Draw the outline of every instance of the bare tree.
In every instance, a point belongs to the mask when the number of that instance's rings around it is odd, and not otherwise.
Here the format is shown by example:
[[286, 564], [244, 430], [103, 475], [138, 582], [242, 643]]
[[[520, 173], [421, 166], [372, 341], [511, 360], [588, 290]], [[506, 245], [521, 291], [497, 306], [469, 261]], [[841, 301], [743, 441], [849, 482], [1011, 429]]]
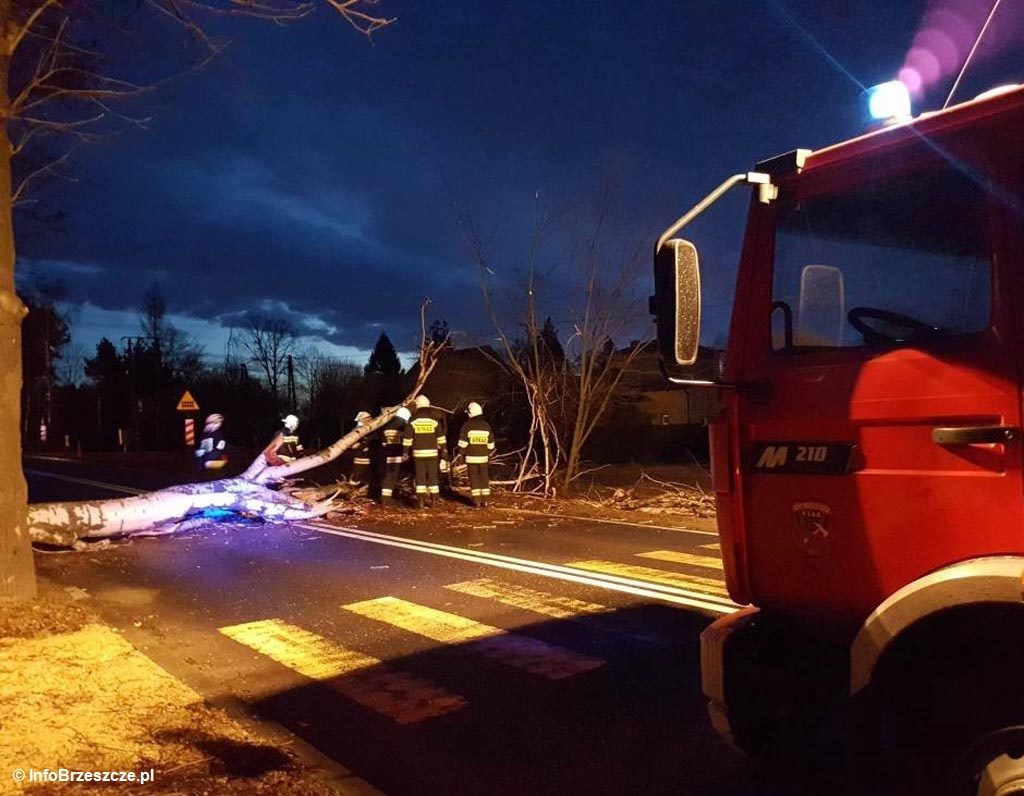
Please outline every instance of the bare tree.
[[[116, 101], [149, 92], [157, 83], [140, 84], [95, 70], [96, 54], [89, 44], [96, 30], [79, 40], [75, 35], [76, 16], [109, 8], [110, 4], [72, 2], [68, 0], [0, 0], [0, 373], [0, 401], [7, 409], [0, 419], [0, 598], [30, 599], [35, 593], [35, 579], [26, 520], [27, 492], [20, 465], [19, 396], [21, 385], [21, 321], [26, 311], [14, 291], [15, 250], [12, 217], [14, 202], [24, 199], [26, 191], [43, 176], [57, 173], [68, 161], [74, 148], [95, 138], [98, 127], [113, 119], [131, 124], [141, 123], [113, 109]], [[204, 34], [200, 17], [203, 13], [256, 17], [279, 23], [299, 20], [323, 4], [337, 12], [356, 29], [368, 36], [392, 20], [369, 13], [373, 0], [324, 0], [320, 3], [297, 0], [233, 0], [146, 0], [129, 6], [134, 14], [149, 10], [197, 44], [205, 55], [193, 65], [197, 68], [214, 56], [222, 46]], [[54, 148], [54, 158], [20, 177], [18, 184], [12, 186], [12, 157], [24, 153], [29, 145], [58, 137], [70, 141], [63, 151]]]
[[70, 342], [67, 347], [61, 359], [59, 373], [59, 382], [61, 386], [78, 385], [85, 379], [84, 363], [89, 352], [81, 342]]
[[[605, 415], [621, 379], [643, 347], [637, 345], [618, 353], [613, 340], [631, 329], [636, 314], [630, 311], [630, 289], [639, 273], [639, 249], [627, 254], [618, 251], [610, 257], [605, 248], [613, 192], [610, 178], [605, 177], [591, 218], [581, 225], [568, 255], [543, 272], [538, 259], [546, 236], [552, 236], [557, 216], [539, 207], [520, 283], [511, 297], [500, 303], [512, 320], [500, 318], [494, 298], [494, 279], [498, 270], [490, 260], [475, 220], [465, 208], [458, 207], [458, 219], [478, 270], [483, 299], [503, 352], [502, 363], [522, 386], [531, 412], [531, 426], [514, 488], [522, 489], [530, 474], [535, 472], [544, 495], [553, 495], [556, 487], [567, 491], [580, 473], [583, 447]], [[554, 352], [554, 331], [541, 320], [544, 287], [557, 283], [560, 302], [568, 307], [571, 330], [564, 355]], [[514, 340], [507, 329], [519, 327], [524, 339]]]
[[562, 480], [562, 488], [567, 491], [579, 474], [584, 446], [603, 417], [622, 378], [645, 347], [641, 344], [633, 345], [620, 352], [615, 349], [614, 339], [629, 330], [633, 315], [629, 308], [636, 303], [629, 290], [636, 281], [642, 261], [640, 249], [629, 251], [616, 250], [610, 259], [606, 252], [607, 223], [612, 201], [612, 186], [610, 178], [606, 177], [600, 191], [593, 218], [584, 228], [570, 259], [569, 266], [575, 287], [573, 294], [580, 298], [572, 309], [572, 334], [566, 345], [574, 364], [564, 396], [571, 399], [570, 422], [563, 432], [566, 457]]
[[275, 400], [279, 400], [279, 386], [286, 373], [288, 358], [292, 353], [296, 345], [297, 335], [294, 327], [286, 320], [261, 316], [252, 316], [247, 320], [242, 332], [241, 343], [252, 361], [263, 374]]
[[518, 306], [517, 319], [525, 334], [525, 341], [518, 341], [509, 334], [507, 325], [499, 315], [494, 296], [493, 280], [495, 273], [473, 215], [464, 207], [457, 204], [460, 225], [477, 267], [484, 306], [493, 325], [503, 354], [498, 361], [521, 385], [529, 406], [530, 420], [526, 443], [513, 488], [519, 490], [535, 473], [540, 480], [542, 493], [546, 496], [554, 495], [554, 481], [560, 455], [556, 410], [562, 378], [553, 370], [543, 347], [537, 300], [540, 279], [538, 273], [538, 256], [551, 219], [546, 210], [539, 205], [525, 263], [524, 282], [520, 293], [502, 303], [506, 306]]
[[166, 367], [172, 376], [188, 381], [194, 379], [202, 368], [203, 348], [192, 340], [188, 334], [177, 327], [167, 318], [167, 303], [158, 283], [154, 283], [145, 294], [139, 317], [142, 336], [148, 339], [157, 356], [158, 367]]

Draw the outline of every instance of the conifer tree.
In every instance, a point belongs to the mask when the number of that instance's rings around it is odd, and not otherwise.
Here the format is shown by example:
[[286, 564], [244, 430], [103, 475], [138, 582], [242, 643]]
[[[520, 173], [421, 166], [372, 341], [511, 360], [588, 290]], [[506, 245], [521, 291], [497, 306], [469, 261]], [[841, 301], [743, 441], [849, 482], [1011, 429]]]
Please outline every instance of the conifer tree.
[[394, 346], [386, 334], [382, 332], [364, 368], [364, 373], [368, 376], [378, 375], [383, 376], [395, 376], [400, 375], [402, 371], [401, 364]]

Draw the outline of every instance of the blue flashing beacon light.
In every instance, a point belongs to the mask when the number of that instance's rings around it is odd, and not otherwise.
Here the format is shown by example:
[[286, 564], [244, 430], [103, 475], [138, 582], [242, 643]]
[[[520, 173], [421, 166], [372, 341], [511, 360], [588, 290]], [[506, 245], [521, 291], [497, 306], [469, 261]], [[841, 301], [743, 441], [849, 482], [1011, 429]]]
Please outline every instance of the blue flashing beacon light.
[[872, 119], [877, 121], [893, 123], [909, 120], [912, 116], [910, 92], [906, 85], [898, 80], [892, 80], [869, 88], [867, 92], [868, 100], [868, 111]]

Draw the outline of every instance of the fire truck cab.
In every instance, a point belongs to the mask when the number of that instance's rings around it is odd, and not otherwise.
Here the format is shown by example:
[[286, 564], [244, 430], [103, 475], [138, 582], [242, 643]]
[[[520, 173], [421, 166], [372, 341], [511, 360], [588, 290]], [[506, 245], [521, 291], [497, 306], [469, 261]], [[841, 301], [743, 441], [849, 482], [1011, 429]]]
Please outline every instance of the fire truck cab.
[[[656, 246], [654, 312], [662, 361], [668, 378], [691, 388], [717, 390], [722, 410], [710, 426], [713, 478], [726, 579], [731, 597], [746, 607], [713, 623], [702, 635], [702, 677], [714, 725], [730, 741], [748, 750], [778, 737], [778, 728], [873, 692], [920, 730], [922, 713], [951, 760], [966, 761], [965, 794], [1024, 792], [1024, 600], [1024, 493], [1021, 428], [1024, 351], [1024, 87], [1011, 87], [820, 150], [791, 152], [729, 179], [665, 232]], [[695, 246], [674, 236], [732, 187], [747, 185], [752, 192], [721, 379], [696, 383], [686, 376], [697, 355], [701, 320], [700, 269]]]

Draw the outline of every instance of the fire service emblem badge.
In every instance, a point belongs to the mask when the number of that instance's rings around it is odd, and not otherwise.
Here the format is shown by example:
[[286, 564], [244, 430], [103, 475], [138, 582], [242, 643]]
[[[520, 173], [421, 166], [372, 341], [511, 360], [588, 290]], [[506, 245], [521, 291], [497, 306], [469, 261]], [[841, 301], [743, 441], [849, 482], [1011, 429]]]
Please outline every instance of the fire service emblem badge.
[[834, 541], [831, 526], [831, 507], [825, 504], [812, 502], [793, 503], [793, 528], [797, 543], [804, 552], [813, 557], [822, 557], [831, 551]]

